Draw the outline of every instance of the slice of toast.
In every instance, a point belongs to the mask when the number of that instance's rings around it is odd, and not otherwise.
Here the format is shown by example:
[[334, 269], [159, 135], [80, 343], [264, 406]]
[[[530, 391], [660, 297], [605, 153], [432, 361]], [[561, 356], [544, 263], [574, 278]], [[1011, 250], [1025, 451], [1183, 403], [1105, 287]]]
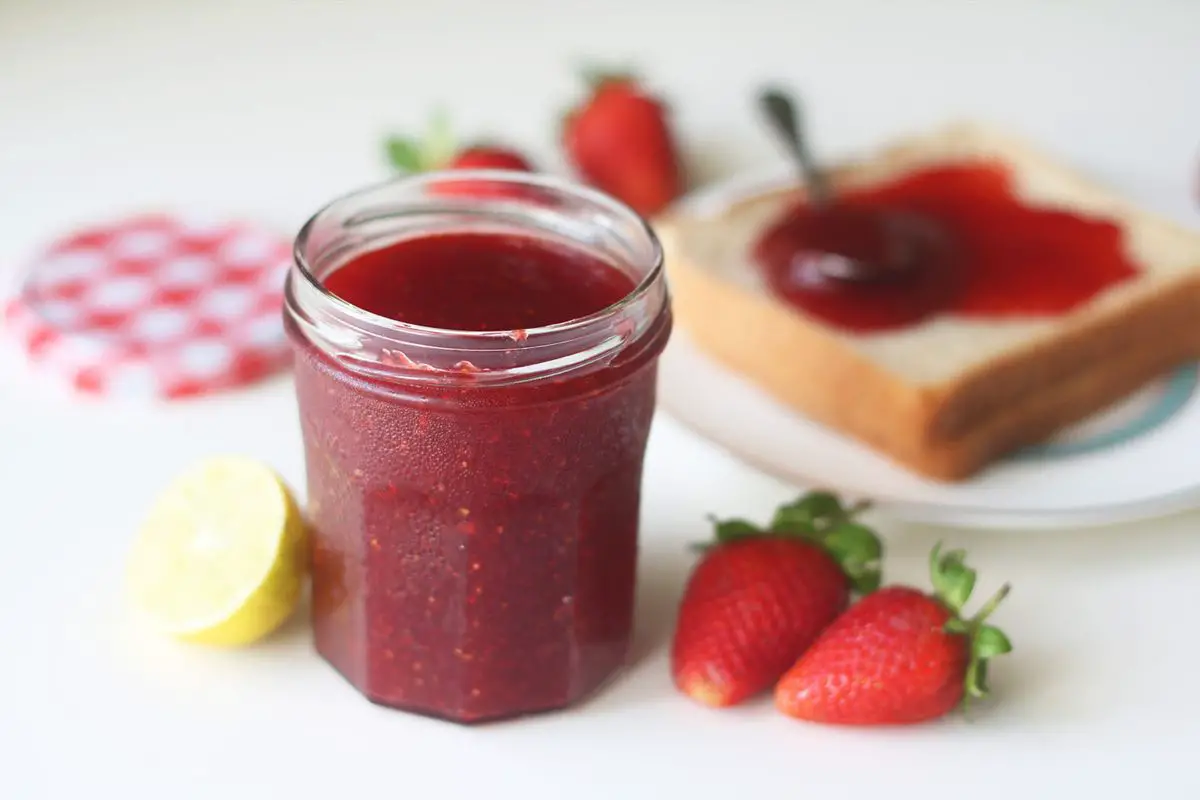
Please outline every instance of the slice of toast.
[[836, 186], [863, 186], [892, 179], [912, 170], [940, 164], [999, 159], [1008, 167], [1021, 202], [1112, 220], [1122, 227], [1125, 251], [1141, 272], [1065, 315], [987, 320], [945, 314], [904, 329], [863, 334], [831, 327], [773, 296], [752, 260], [750, 250], [758, 235], [800, 191], [796, 186], [776, 186], [739, 199], [707, 215], [675, 211], [654, 223], [663, 242], [677, 320], [702, 349], [802, 414], [861, 441], [920, 474], [945, 481], [964, 480], [1012, 450], [1038, 442], [1108, 406], [1179, 365], [1200, 358], [1200, 235], [1143, 211], [1073, 172], [1016, 138], [979, 125], [959, 124], [899, 141], [866, 158], [835, 165], [830, 172]]

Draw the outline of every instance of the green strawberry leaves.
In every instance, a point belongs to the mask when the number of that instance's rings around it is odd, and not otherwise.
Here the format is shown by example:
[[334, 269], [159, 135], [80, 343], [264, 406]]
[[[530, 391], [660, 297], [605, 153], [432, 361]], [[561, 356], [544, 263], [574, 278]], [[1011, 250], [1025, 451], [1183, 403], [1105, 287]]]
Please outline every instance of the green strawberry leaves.
[[981, 699], [988, 694], [987, 675], [989, 659], [1012, 651], [1012, 643], [1000, 629], [985, 622], [1007, 595], [1011, 587], [1006, 583], [970, 618], [962, 618], [962, 609], [969, 600], [976, 581], [976, 572], [965, 564], [965, 552], [957, 549], [942, 554], [940, 543], [933, 548], [930, 557], [930, 575], [937, 599], [942, 602], [953, 615], [944, 626], [946, 633], [968, 637], [970, 658], [964, 680], [964, 703], [972, 698]]
[[717, 543], [724, 544], [744, 538], [762, 535], [763, 531], [752, 523], [738, 519], [721, 521], [714, 518], [710, 518], [714, 525]]
[[423, 136], [418, 139], [393, 135], [386, 138], [384, 144], [385, 155], [389, 164], [397, 171], [403, 173], [418, 173], [437, 169], [450, 162], [454, 156], [457, 145], [448, 117], [444, 110], [438, 109], [432, 115]]
[[982, 659], [988, 658], [1010, 652], [1013, 648], [1005, 633], [993, 626], [985, 625], [976, 630], [975, 645], [975, 653]]
[[956, 614], [960, 612], [972, 593], [975, 584], [976, 572], [965, 565], [965, 550], [954, 550], [941, 555], [940, 544], [933, 549], [930, 566], [931, 580], [937, 597]]
[[414, 173], [423, 171], [424, 157], [418, 144], [412, 140], [392, 135], [385, 140], [385, 149], [388, 161], [395, 170], [405, 173]]
[[865, 594], [875, 590], [881, 583], [880, 561], [883, 553], [882, 544], [873, 530], [854, 521], [856, 516], [870, 506], [865, 502], [846, 507], [833, 493], [825, 491], [811, 491], [792, 502], [779, 506], [766, 529], [744, 520], [713, 520], [717, 545], [752, 537], [773, 536], [796, 536], [819, 546], [839, 563], [857, 594]]
[[818, 532], [822, 545], [842, 566], [857, 593], [866, 594], [877, 589], [882, 579], [880, 564], [882, 556], [882, 544], [872, 529], [845, 520]]
[[820, 520], [835, 517], [845, 517], [847, 513], [837, 496], [827, 491], [812, 491], [800, 497], [794, 502], [780, 506], [776, 511], [771, 524], [773, 529], [795, 524], [809, 526], [819, 524]]

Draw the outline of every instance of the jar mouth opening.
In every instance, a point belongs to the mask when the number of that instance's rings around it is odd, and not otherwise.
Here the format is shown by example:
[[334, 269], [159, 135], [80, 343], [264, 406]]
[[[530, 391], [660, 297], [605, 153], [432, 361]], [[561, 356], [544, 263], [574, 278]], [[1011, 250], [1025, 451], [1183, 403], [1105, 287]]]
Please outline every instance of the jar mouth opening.
[[[640, 301], [661, 278], [664, 267], [663, 251], [657, 236], [647, 221], [622, 202], [600, 191], [553, 176], [536, 173], [493, 169], [489, 170], [444, 170], [399, 177], [358, 188], [335, 198], [323, 206], [306, 221], [298, 233], [293, 248], [293, 257], [297, 272], [306, 285], [343, 313], [382, 330], [428, 337], [452, 336], [461, 342], [495, 342], [558, 336], [586, 328], [619, 314]], [[478, 331], [420, 325], [377, 314], [344, 299], [327, 288], [309, 262], [307, 251], [314, 226], [336, 207], [360, 195], [390, 187], [448, 185], [482, 183], [512, 187], [518, 198], [521, 188], [570, 194], [601, 209], [635, 227], [651, 249], [653, 263], [631, 290], [620, 299], [590, 314], [546, 325], [517, 330], [507, 329]], [[472, 199], [469, 194], [458, 195], [458, 204], [453, 203], [454, 197], [447, 197], [446, 211], [461, 214], [463, 201]], [[486, 197], [483, 202], [492, 202], [496, 198]]]

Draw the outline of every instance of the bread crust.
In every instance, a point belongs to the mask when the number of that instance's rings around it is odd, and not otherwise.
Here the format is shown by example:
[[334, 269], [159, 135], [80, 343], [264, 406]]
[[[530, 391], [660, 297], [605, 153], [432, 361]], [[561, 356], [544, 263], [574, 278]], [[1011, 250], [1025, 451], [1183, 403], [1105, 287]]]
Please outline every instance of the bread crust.
[[[665, 244], [676, 319], [700, 347], [719, 362], [748, 378], [783, 404], [828, 427], [859, 440], [898, 463], [928, 478], [946, 482], [966, 480], [1013, 450], [1039, 442], [1105, 408], [1180, 365], [1200, 358], [1200, 267], [1160, 284], [1152, 282], [1118, 302], [1063, 316], [1051, 336], [1040, 337], [947, 380], [921, 384], [890, 372], [850, 345], [842, 335], [767, 294], [738, 286], [689, 256], [686, 248], [672, 245], [680, 221], [667, 218], [658, 223]], [[1117, 217], [1140, 212], [1095, 189], [1096, 201]], [[1063, 169], [1025, 147], [1014, 158], [1062, 173]], [[882, 152], [889, 159], [914, 145], [903, 143]]]

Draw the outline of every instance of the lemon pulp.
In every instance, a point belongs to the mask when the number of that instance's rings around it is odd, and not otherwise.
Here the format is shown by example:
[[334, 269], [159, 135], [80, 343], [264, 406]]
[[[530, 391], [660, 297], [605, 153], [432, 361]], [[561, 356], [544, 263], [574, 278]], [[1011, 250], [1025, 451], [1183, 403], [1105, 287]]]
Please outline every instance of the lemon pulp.
[[211, 645], [234, 646], [254, 642], [276, 629], [294, 612], [300, 598], [307, 562], [304, 523], [291, 493], [277, 474], [265, 465], [241, 457], [219, 457], [203, 461], [175, 479], [158, 497], [138, 531], [128, 566], [128, 581], [132, 602], [160, 631], [177, 638]]

